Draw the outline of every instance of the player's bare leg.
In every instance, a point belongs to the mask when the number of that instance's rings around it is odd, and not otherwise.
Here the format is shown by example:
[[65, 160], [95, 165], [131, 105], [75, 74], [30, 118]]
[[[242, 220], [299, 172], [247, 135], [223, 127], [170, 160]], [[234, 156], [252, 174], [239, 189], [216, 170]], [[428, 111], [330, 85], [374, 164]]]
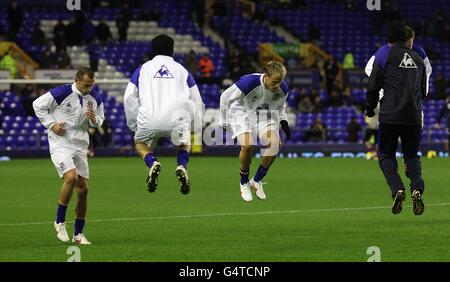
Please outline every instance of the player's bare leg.
[[149, 171], [148, 176], [146, 182], [147, 184], [147, 188], [149, 192], [153, 192], [156, 190], [157, 186], [157, 180], [161, 170], [161, 165], [153, 155], [151, 150], [154, 149], [150, 147], [146, 144], [141, 142], [136, 142], [135, 144], [135, 148], [137, 152], [141, 159], [143, 159], [146, 164], [149, 168]]
[[281, 146], [281, 143], [278, 132], [274, 130], [269, 130], [261, 136], [261, 142], [263, 146], [261, 153], [261, 163], [256, 174], [252, 180], [250, 181], [250, 185], [253, 189], [256, 195], [260, 199], [265, 200], [266, 196], [263, 187], [262, 180], [275, 160]]
[[183, 194], [188, 194], [190, 191], [190, 182], [187, 171], [187, 166], [189, 159], [189, 154], [191, 149], [191, 145], [185, 145], [181, 144], [183, 145], [177, 146], [177, 167], [175, 173], [179, 181], [179, 185], [180, 191]]
[[59, 200], [59, 204], [66, 206], [68, 205], [71, 199], [73, 193], [73, 189], [75, 186], [77, 182], [77, 174], [75, 169], [72, 169], [64, 174], [63, 177], [63, 184], [60, 190]]
[[251, 165], [253, 149], [254, 142], [251, 133], [246, 133], [242, 134], [237, 137], [238, 142], [241, 147], [239, 155], [240, 165], [240, 177], [241, 175], [240, 183], [241, 197], [246, 201], [252, 201], [253, 198], [250, 190], [249, 181], [250, 165]]
[[57, 238], [63, 242], [67, 242], [70, 240], [66, 229], [65, 222], [66, 213], [67, 207], [71, 199], [73, 193], [73, 189], [77, 182], [77, 174], [75, 169], [66, 172], [63, 176], [63, 183], [60, 192], [58, 203], [57, 215], [56, 220], [54, 223], [54, 227], [57, 234]]
[[76, 215], [75, 223], [74, 236], [72, 242], [79, 244], [87, 245], [91, 244], [86, 238], [83, 233], [83, 229], [85, 224], [85, 219], [87, 211], [88, 184], [88, 179], [78, 176], [78, 180], [76, 185], [77, 199], [77, 203], [75, 211]]

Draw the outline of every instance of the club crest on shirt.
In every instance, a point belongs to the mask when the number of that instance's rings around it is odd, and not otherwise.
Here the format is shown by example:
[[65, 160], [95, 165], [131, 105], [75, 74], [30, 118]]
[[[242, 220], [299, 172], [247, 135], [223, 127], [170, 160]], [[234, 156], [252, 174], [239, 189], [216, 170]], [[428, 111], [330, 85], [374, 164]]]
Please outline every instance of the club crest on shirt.
[[417, 67], [414, 61], [409, 54], [405, 52], [404, 55], [404, 56], [399, 66], [399, 67], [404, 68], [417, 68]]
[[174, 78], [170, 71], [168, 69], [165, 65], [162, 65], [160, 69], [155, 73], [154, 78]]
[[272, 98], [272, 101], [275, 101], [279, 99], [281, 95], [280, 94], [279, 92], [275, 92]]

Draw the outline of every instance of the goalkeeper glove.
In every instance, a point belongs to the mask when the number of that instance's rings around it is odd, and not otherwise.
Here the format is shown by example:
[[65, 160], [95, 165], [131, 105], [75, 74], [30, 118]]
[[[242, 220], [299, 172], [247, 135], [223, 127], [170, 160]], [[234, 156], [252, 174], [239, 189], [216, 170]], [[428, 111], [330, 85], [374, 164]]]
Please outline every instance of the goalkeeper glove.
[[289, 140], [291, 137], [291, 133], [290, 128], [287, 121], [286, 120], [282, 120], [281, 119], [280, 124], [283, 130], [286, 135], [286, 140]]

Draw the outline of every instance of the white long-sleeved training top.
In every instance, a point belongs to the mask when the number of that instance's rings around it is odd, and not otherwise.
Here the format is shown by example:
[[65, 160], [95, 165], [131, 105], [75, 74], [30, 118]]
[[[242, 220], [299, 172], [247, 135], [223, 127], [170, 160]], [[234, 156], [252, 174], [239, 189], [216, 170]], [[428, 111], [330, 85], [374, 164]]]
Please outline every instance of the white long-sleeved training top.
[[264, 87], [263, 82], [263, 73], [255, 73], [243, 76], [234, 84], [227, 89], [221, 94], [220, 105], [220, 114], [219, 125], [224, 126], [229, 124], [229, 117], [233, 115], [233, 113], [239, 113], [243, 112], [249, 114], [253, 113], [260, 109], [277, 112], [280, 120], [287, 120], [286, 110], [286, 102], [288, 95], [288, 88], [287, 84], [284, 80], [282, 81], [279, 89], [274, 92]]
[[191, 118], [201, 121], [204, 105], [194, 78], [182, 65], [177, 62], [170, 56], [158, 55], [135, 70], [127, 86], [124, 97], [124, 104], [127, 124], [131, 131], [135, 131], [139, 128], [144, 129], [158, 129], [165, 130], [170, 129], [174, 122], [170, 120], [173, 113], [179, 110], [187, 110]]
[[[86, 95], [82, 95], [76, 87], [75, 83], [57, 87], [42, 95], [33, 102], [33, 107], [36, 115], [44, 126], [48, 129], [48, 137], [50, 153], [56, 148], [87, 148], [89, 144], [89, 137], [87, 131], [89, 127], [100, 127], [104, 120], [104, 107], [100, 97], [96, 92]], [[51, 129], [54, 124], [64, 122], [64, 127], [66, 131], [64, 136], [57, 136]], [[90, 107], [96, 115], [96, 121], [94, 124], [84, 115]]]

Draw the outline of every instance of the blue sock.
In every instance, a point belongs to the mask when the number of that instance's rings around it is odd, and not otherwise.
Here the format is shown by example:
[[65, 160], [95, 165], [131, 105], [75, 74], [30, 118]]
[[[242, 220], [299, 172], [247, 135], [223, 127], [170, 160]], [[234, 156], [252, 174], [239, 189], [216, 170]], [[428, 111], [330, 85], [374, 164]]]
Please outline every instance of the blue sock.
[[179, 150], [177, 156], [177, 161], [178, 165], [182, 165], [185, 169], [186, 168], [189, 160], [189, 153], [185, 150]]
[[149, 168], [150, 168], [155, 161], [157, 161], [157, 160], [153, 155], [152, 153], [147, 153], [144, 158], [144, 161]]
[[266, 168], [261, 165], [260, 165], [254, 178], [255, 181], [258, 182], [262, 180], [267, 173], [268, 172], [268, 168]]
[[64, 206], [58, 203], [57, 214], [56, 219], [56, 223], [58, 223], [65, 222], [65, 221], [67, 206]]
[[83, 233], [83, 229], [85, 224], [85, 219], [75, 219], [75, 228], [74, 235], [79, 235], [77, 234]]
[[242, 185], [249, 182], [249, 171], [244, 171], [240, 170], [240, 182]]

